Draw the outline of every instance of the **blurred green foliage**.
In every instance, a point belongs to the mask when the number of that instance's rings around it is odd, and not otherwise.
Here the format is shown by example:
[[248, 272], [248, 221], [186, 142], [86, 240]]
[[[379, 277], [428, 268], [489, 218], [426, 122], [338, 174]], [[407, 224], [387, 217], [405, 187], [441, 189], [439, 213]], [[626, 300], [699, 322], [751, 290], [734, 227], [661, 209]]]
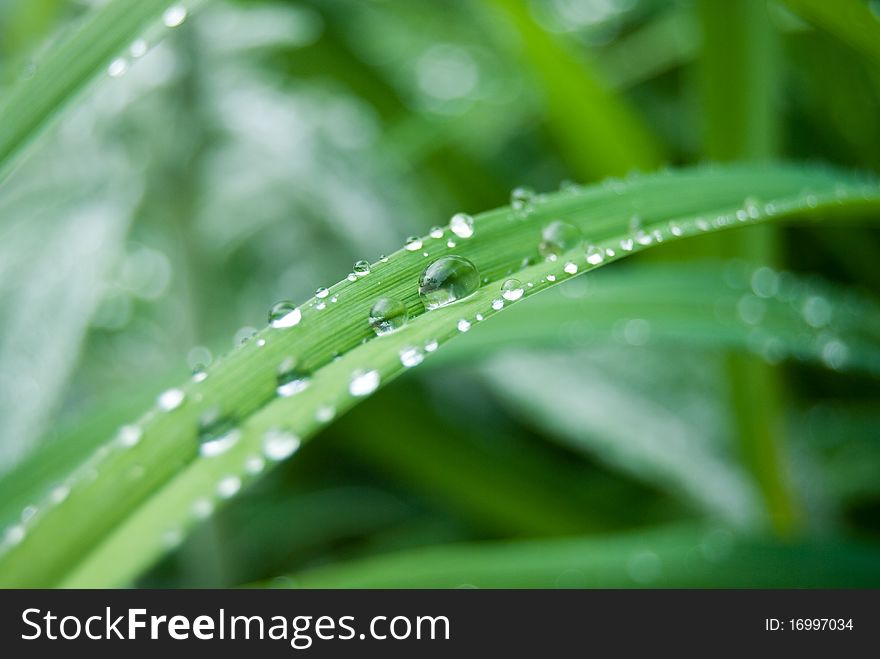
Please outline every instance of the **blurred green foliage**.
[[[77, 95], [0, 186], [0, 472], [18, 511], [36, 495], [13, 469], [19, 463], [57, 477], [152, 402], [157, 391], [225, 352], [265, 321], [266, 309], [279, 298], [304, 299], [350, 270], [353, 261], [396, 250], [404, 237], [446, 222], [451, 213], [501, 207], [516, 184], [550, 190], [566, 179], [588, 182], [671, 164], [780, 157], [829, 163], [876, 172], [880, 166], [880, 79], [876, 55], [880, 7], [856, 0], [830, 19], [820, 2], [605, 0], [423, 0], [225, 1], [210, 2], [160, 40], [148, 30], [102, 78]], [[767, 231], [746, 229], [669, 246], [562, 287], [473, 331], [433, 367], [418, 369], [337, 421], [289, 461], [203, 524], [138, 583], [145, 586], [230, 586], [292, 575], [306, 585], [677, 586], [878, 586], [880, 578], [880, 417], [877, 350], [880, 235], [872, 226], [838, 224]], [[41, 49], [97, 4], [83, 0], [11, 0], [0, 6], [0, 94], [28, 73]], [[830, 318], [850, 329], [845, 342], [831, 343]], [[785, 304], [771, 305], [767, 286], [793, 291]]]

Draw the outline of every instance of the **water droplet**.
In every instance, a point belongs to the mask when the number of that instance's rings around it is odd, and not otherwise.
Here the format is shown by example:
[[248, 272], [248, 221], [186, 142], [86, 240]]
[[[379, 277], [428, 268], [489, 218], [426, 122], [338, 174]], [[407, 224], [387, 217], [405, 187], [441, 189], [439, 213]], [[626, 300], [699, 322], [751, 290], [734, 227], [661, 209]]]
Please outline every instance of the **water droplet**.
[[634, 243], [633, 239], [629, 238], [625, 238], [620, 240], [620, 246], [622, 250], [627, 252], [632, 251], [633, 247], [634, 247]]
[[575, 263], [571, 262], [567, 262], [564, 266], [563, 270], [566, 274], [573, 275], [578, 272], [578, 267]]
[[434, 239], [439, 239], [443, 237], [444, 232], [442, 227], [438, 226], [434, 226], [430, 228], [429, 233], [430, 237]]
[[353, 268], [355, 275], [359, 277], [363, 277], [367, 275], [371, 272], [371, 267], [369, 262], [365, 260], [360, 260], [355, 263]]
[[548, 260], [554, 260], [560, 255], [569, 250], [577, 247], [582, 241], [582, 234], [578, 228], [565, 222], [557, 220], [552, 222], [545, 227], [542, 232], [542, 238], [538, 248], [541, 255]]
[[265, 466], [265, 461], [260, 455], [252, 455], [245, 460], [244, 468], [247, 473], [253, 475], [261, 473]]
[[669, 229], [673, 236], [679, 237], [683, 235], [684, 231], [680, 224], [672, 220], [669, 224]]
[[36, 515], [38, 511], [37, 507], [32, 505], [27, 505], [22, 511], [20, 518], [23, 523], [25, 523], [32, 519]]
[[380, 381], [380, 375], [378, 371], [374, 370], [355, 370], [352, 374], [349, 386], [349, 391], [351, 395], [358, 397], [369, 395], [378, 388]]
[[832, 316], [832, 308], [828, 300], [822, 297], [813, 295], [806, 298], [803, 303], [802, 310], [802, 314], [805, 322], [812, 327], [819, 328], [826, 326], [831, 322]]
[[385, 263], [387, 263], [389, 259], [386, 255], [382, 254], [384, 255], [380, 255], [380, 259], [379, 257], [380, 262]]
[[266, 345], [266, 340], [262, 338], [258, 338], [256, 342], [257, 347], [262, 347]]
[[524, 291], [523, 287], [520, 281], [516, 279], [506, 279], [501, 286], [501, 293], [503, 298], [508, 301], [516, 301], [523, 297]]
[[292, 302], [286, 301], [282, 301], [275, 304], [269, 311], [268, 319], [272, 328], [287, 328], [295, 326], [301, 321], [302, 316], [301, 312]]
[[480, 287], [480, 277], [476, 267], [471, 261], [459, 256], [445, 256], [434, 261], [424, 271], [419, 282], [419, 294], [427, 310], [432, 310], [449, 304], [473, 294]]
[[125, 447], [131, 447], [139, 443], [143, 435], [143, 431], [139, 426], [131, 425], [126, 425], [119, 428], [117, 435], [117, 440], [119, 444]]
[[839, 370], [844, 367], [849, 358], [849, 348], [844, 342], [836, 338], [832, 338], [824, 343], [821, 350], [821, 359], [826, 366], [835, 370]]
[[546, 277], [546, 281], [551, 282], [551, 283], [556, 281], [556, 276], [552, 274], [548, 274]]
[[463, 333], [468, 331], [471, 327], [471, 323], [466, 319], [462, 319], [458, 321], [457, 326], [458, 331]]
[[179, 407], [185, 399], [185, 393], [179, 389], [170, 389], [163, 392], [158, 396], [157, 401], [159, 408], [166, 412], [171, 411]]
[[381, 297], [373, 305], [369, 313], [369, 322], [375, 333], [379, 336], [385, 335], [401, 328], [405, 325], [408, 319], [408, 311], [404, 302], [390, 297]]
[[264, 434], [262, 447], [263, 453], [267, 459], [277, 462], [286, 459], [295, 453], [299, 448], [301, 443], [299, 438], [291, 432], [280, 429], [270, 429]]
[[460, 238], [466, 239], [471, 237], [474, 232], [474, 221], [473, 217], [465, 213], [456, 213], [451, 219], [450, 224], [450, 228], [453, 233]]
[[422, 249], [423, 245], [422, 241], [419, 237], [411, 236], [406, 239], [405, 244], [405, 249], [412, 252]]
[[447, 247], [451, 249], [456, 247], [456, 243], [452, 240], [451, 239], [447, 241]]
[[70, 487], [66, 485], [59, 485], [52, 490], [49, 496], [50, 500], [53, 504], [59, 504], [65, 500], [68, 496], [70, 492]]
[[296, 368], [296, 363], [293, 358], [289, 357], [282, 361], [277, 370], [277, 381], [276, 392], [279, 397], [290, 397], [306, 389], [310, 383], [310, 379], [309, 374]]
[[315, 295], [317, 298], [322, 299], [326, 298], [329, 294], [329, 290], [325, 287], [321, 287], [316, 290]]
[[231, 418], [222, 416], [219, 408], [215, 407], [203, 413], [199, 419], [198, 437], [199, 443], [199, 453], [204, 457], [214, 457], [224, 453], [237, 443], [240, 436], [240, 432]]
[[11, 546], [19, 545], [23, 540], [26, 534], [24, 526], [17, 524], [7, 529], [4, 535], [4, 544]]
[[475, 320], [478, 322], [482, 321], [484, 318], [482, 314], [481, 313], [477, 313], [475, 316]]
[[213, 513], [214, 507], [212, 501], [206, 498], [202, 498], [195, 501], [192, 506], [192, 511], [195, 517], [199, 519], [206, 519]]
[[112, 77], [116, 78], [120, 77], [126, 73], [128, 69], [128, 62], [123, 58], [113, 59], [108, 67], [108, 74]]
[[604, 260], [604, 251], [600, 248], [594, 245], [590, 245], [586, 251], [586, 259], [589, 264], [593, 265], [597, 265], [601, 264]]
[[501, 299], [494, 299], [491, 305], [492, 309], [496, 311], [501, 310], [504, 306], [504, 301]]
[[315, 417], [317, 421], [322, 423], [326, 423], [330, 421], [334, 418], [335, 414], [335, 408], [329, 405], [325, 405], [320, 407], [316, 410]]
[[176, 27], [182, 24], [185, 20], [187, 16], [187, 9], [181, 5], [173, 5], [164, 11], [162, 18], [164, 24], [170, 28]]
[[437, 350], [439, 346], [438, 340], [431, 340], [426, 343], [424, 348], [426, 353], [431, 353]]
[[207, 378], [208, 374], [203, 365], [197, 365], [193, 372], [192, 378], [193, 382], [198, 383], [202, 382]]
[[149, 47], [147, 41], [143, 39], [136, 39], [131, 45], [129, 51], [133, 58], [139, 58], [146, 54]]
[[410, 368], [419, 365], [424, 359], [424, 354], [417, 348], [413, 346], [407, 346], [400, 350], [399, 356], [401, 364], [406, 368]]
[[237, 494], [241, 487], [241, 480], [236, 476], [227, 476], [218, 482], [217, 492], [220, 497], [225, 499], [230, 498], [236, 494]]
[[738, 300], [736, 309], [741, 320], [745, 323], [751, 325], [757, 325], [763, 320], [766, 310], [766, 306], [763, 300], [751, 294], [745, 294]]
[[351, 282], [357, 281], [358, 277], [354, 272], [352, 272], [347, 275], [347, 280]]
[[511, 208], [516, 216], [520, 218], [524, 218], [532, 212], [534, 208], [535, 193], [533, 189], [523, 186], [514, 188], [511, 192], [510, 199]]

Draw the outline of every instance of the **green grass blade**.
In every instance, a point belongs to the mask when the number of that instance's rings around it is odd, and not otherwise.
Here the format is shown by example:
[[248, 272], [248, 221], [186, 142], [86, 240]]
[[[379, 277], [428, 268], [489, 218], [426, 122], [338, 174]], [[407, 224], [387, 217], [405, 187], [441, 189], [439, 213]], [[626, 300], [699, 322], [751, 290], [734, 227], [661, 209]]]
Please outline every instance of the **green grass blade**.
[[721, 529], [663, 528], [613, 536], [452, 546], [416, 550], [368, 558], [346, 564], [332, 565], [294, 576], [289, 582], [296, 588], [451, 588], [465, 585], [487, 588], [620, 588], [647, 587], [674, 588], [867, 588], [880, 586], [880, 547], [871, 544], [842, 542], [786, 544], [738, 536]]
[[[787, 219], [864, 217], [880, 210], [880, 186], [833, 170], [791, 166], [702, 168], [635, 178], [539, 196], [526, 219], [506, 207], [479, 215], [472, 238], [424, 238], [422, 250], [400, 250], [363, 278], [346, 279], [331, 288], [328, 298], [310, 300], [301, 305], [302, 321], [290, 329], [267, 328], [211, 368], [204, 381], [184, 384], [185, 401], [171, 412], [153, 409], [136, 423], [143, 433], [133, 447], [111, 440], [63, 483], [68, 491], [62, 501], [47, 499], [36, 503], [36, 514], [7, 537], [0, 559], [1, 585], [116, 585], [128, 583], [195, 523], [203, 501], [223, 500], [257, 477], [267, 464], [261, 455], [265, 433], [278, 427], [307, 439], [327, 422], [319, 411], [331, 406], [337, 416], [361, 400], [348, 391], [353, 372], [363, 369], [375, 370], [383, 385], [404, 372], [399, 352], [410, 345], [420, 350], [430, 342], [444, 343], [462, 334], [459, 321], [476, 322], [495, 313], [501, 283], [513, 273], [526, 285], [526, 299], [572, 276], [563, 269], [570, 260], [583, 273], [662, 243], [750, 224]], [[485, 283], [472, 296], [426, 314], [416, 292], [419, 275], [433, 259], [450, 253], [471, 259], [478, 267]], [[595, 248], [604, 250], [602, 263], [588, 263], [582, 246], [561, 255], [557, 261], [538, 261], [537, 247], [544, 224], [560, 217], [581, 229]], [[199, 457], [198, 420], [206, 412], [215, 410], [238, 424], [239, 441], [219, 456]], [[412, 319], [404, 329], [376, 339], [367, 322], [369, 309], [378, 296], [394, 296], [407, 303]], [[310, 386], [293, 397], [276, 398], [278, 366], [293, 357], [301, 370], [311, 373]], [[630, 217], [638, 209], [645, 229], [630, 234]]]
[[783, 0], [786, 5], [803, 18], [841, 40], [872, 60], [875, 65], [880, 64], [880, 17], [873, 12], [868, 3], [860, 0], [838, 0], [834, 2], [823, 0]]
[[[105, 6], [91, 13], [67, 36], [52, 46], [38, 62], [33, 76], [21, 81], [9, 91], [0, 107], [0, 181], [8, 173], [15, 160], [77, 93], [98, 75], [106, 70], [111, 61], [154, 24], [173, 3], [168, 0], [113, 0]], [[197, 3], [189, 2], [178, 6], [192, 7]]]

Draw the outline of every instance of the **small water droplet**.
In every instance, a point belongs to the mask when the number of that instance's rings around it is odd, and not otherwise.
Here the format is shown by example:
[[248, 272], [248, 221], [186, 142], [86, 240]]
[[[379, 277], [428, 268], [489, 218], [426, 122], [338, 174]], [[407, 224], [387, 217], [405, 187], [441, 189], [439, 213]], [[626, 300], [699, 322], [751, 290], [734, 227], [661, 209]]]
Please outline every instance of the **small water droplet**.
[[429, 340], [425, 345], [424, 349], [426, 353], [431, 353], [437, 350], [439, 346], [438, 340]]
[[411, 252], [421, 250], [423, 246], [422, 240], [415, 236], [411, 236], [406, 239], [405, 244], [405, 249]]
[[551, 282], [551, 283], [556, 281], [556, 276], [552, 274], [548, 274], [546, 277], [546, 281]]
[[277, 462], [286, 459], [295, 453], [300, 446], [301, 442], [297, 436], [287, 430], [277, 429], [270, 429], [264, 434], [262, 446], [263, 453], [267, 459]]
[[266, 340], [262, 338], [258, 338], [260, 339], [257, 339], [256, 344], [257, 347], [262, 347], [266, 345]]
[[352, 272], [347, 275], [347, 280], [351, 282], [357, 281], [358, 277], [354, 272]]
[[453, 233], [460, 238], [465, 239], [470, 238], [474, 233], [474, 221], [473, 217], [465, 213], [457, 213], [450, 219], [450, 228]]
[[419, 365], [424, 359], [424, 354], [417, 348], [413, 346], [406, 346], [400, 350], [399, 356], [401, 364], [406, 368], [410, 368]]
[[139, 58], [143, 56], [147, 53], [149, 47], [147, 41], [143, 39], [136, 39], [131, 45], [129, 51], [133, 58]]
[[374, 370], [355, 370], [352, 374], [349, 386], [349, 391], [351, 395], [358, 397], [369, 395], [377, 389], [380, 383], [380, 375], [378, 371]]
[[438, 226], [434, 226], [430, 228], [429, 233], [430, 237], [434, 239], [439, 239], [443, 237], [444, 231], [442, 227]]
[[131, 447], [139, 443], [143, 435], [143, 431], [139, 426], [131, 425], [125, 425], [120, 427], [116, 437], [119, 444], [125, 447]]
[[206, 498], [200, 498], [195, 501], [192, 506], [192, 512], [197, 519], [206, 519], [212, 514], [214, 509], [213, 502]]
[[633, 239], [629, 238], [625, 238], [620, 240], [620, 246], [622, 250], [627, 252], [632, 251], [634, 247], [634, 243]]
[[204, 381], [208, 376], [208, 374], [204, 367], [204, 366], [199, 365], [195, 367], [193, 372], [192, 379], [194, 383], [199, 383]]
[[458, 331], [463, 333], [468, 331], [471, 327], [471, 323], [466, 319], [462, 319], [458, 321], [457, 326]]
[[501, 310], [504, 306], [504, 301], [501, 299], [494, 299], [491, 305], [492, 309], [496, 311]]
[[219, 481], [217, 488], [217, 492], [220, 497], [225, 499], [230, 498], [237, 494], [241, 487], [241, 480], [236, 476], [227, 476]]
[[591, 244], [586, 251], [586, 259], [589, 264], [593, 265], [597, 265], [601, 264], [604, 260], [605, 255], [603, 250], [597, 246]]
[[159, 408], [166, 412], [171, 411], [179, 407], [185, 399], [185, 393], [180, 389], [175, 388], [164, 391], [158, 396], [157, 401]]
[[244, 468], [247, 473], [253, 475], [261, 473], [265, 467], [265, 461], [260, 455], [252, 455], [245, 460]]
[[510, 196], [510, 206], [516, 216], [520, 218], [526, 217], [533, 211], [534, 207], [535, 193], [533, 189], [521, 186], [513, 189]]
[[163, 23], [168, 27], [171, 28], [179, 26], [184, 22], [187, 16], [187, 11], [185, 7], [178, 4], [170, 7], [165, 10], [162, 16]]
[[200, 416], [198, 429], [199, 453], [204, 457], [213, 457], [223, 454], [235, 445], [239, 440], [240, 432], [231, 418], [223, 416], [218, 406], [206, 411]]
[[380, 255], [380, 259], [379, 257], [380, 262], [385, 263], [387, 263], [389, 259], [386, 255], [382, 254], [384, 255]]
[[573, 262], [567, 262], [564, 266], [563, 270], [566, 274], [573, 275], [578, 272], [578, 266]]
[[335, 415], [335, 408], [330, 405], [323, 405], [316, 410], [315, 417], [318, 422], [323, 423], [327, 423], [333, 419]]
[[369, 313], [369, 324], [378, 336], [386, 335], [405, 326], [408, 319], [408, 311], [404, 302], [390, 297], [381, 297], [373, 305]]
[[277, 370], [277, 381], [276, 392], [279, 397], [290, 397], [306, 389], [310, 383], [310, 378], [309, 374], [296, 368], [296, 362], [291, 356], [282, 361]]
[[321, 287], [316, 290], [315, 295], [317, 298], [322, 299], [326, 298], [329, 294], [329, 289], [325, 287]]
[[523, 287], [520, 281], [516, 279], [506, 279], [501, 286], [501, 294], [504, 299], [508, 301], [515, 301], [520, 299], [524, 293]]
[[467, 297], [475, 292], [480, 286], [480, 276], [475, 265], [469, 260], [459, 256], [445, 256], [434, 261], [426, 268], [419, 280], [419, 294], [427, 310], [432, 310], [452, 303]]
[[24, 540], [26, 533], [24, 526], [17, 524], [7, 529], [4, 535], [4, 544], [11, 546], [15, 546], [19, 544]]
[[365, 260], [359, 260], [354, 264], [353, 269], [355, 275], [359, 277], [363, 277], [367, 275], [371, 272], [371, 267], [369, 262]]
[[269, 311], [268, 318], [271, 327], [276, 328], [289, 328], [297, 325], [301, 321], [302, 315], [300, 310], [290, 301], [282, 301], [275, 304]]
[[113, 59], [108, 67], [108, 74], [112, 77], [116, 78], [120, 77], [126, 73], [128, 69], [128, 62], [123, 58]]
[[542, 231], [542, 238], [538, 248], [539, 253], [547, 260], [554, 260], [559, 256], [568, 250], [576, 248], [582, 241], [582, 235], [579, 229], [572, 225], [562, 221], [557, 220], [548, 224]]
[[68, 496], [70, 492], [70, 487], [66, 485], [59, 485], [52, 490], [50, 494], [50, 501], [54, 504], [59, 504], [65, 500]]

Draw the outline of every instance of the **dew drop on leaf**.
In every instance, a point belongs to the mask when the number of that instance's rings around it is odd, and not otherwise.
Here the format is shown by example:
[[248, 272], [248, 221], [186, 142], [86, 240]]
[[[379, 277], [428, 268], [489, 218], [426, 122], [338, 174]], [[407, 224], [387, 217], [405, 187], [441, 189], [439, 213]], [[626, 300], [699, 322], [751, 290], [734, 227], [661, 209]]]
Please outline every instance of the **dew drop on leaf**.
[[471, 323], [466, 319], [462, 319], [458, 321], [457, 326], [458, 331], [463, 333], [468, 331], [471, 327]]
[[268, 318], [270, 325], [274, 328], [288, 328], [297, 325], [301, 320], [302, 315], [299, 309], [290, 301], [282, 301], [275, 304], [269, 311]]
[[535, 191], [530, 188], [521, 186], [513, 189], [510, 196], [510, 206], [516, 216], [522, 218], [528, 216], [534, 209]]
[[504, 299], [508, 301], [514, 301], [518, 300], [523, 296], [524, 292], [523, 286], [519, 280], [511, 278], [504, 281], [501, 287], [501, 294]]
[[542, 238], [538, 248], [539, 252], [545, 259], [554, 260], [560, 255], [569, 250], [578, 247], [582, 241], [582, 235], [579, 229], [572, 225], [562, 221], [557, 220], [548, 224], [542, 231]]
[[164, 391], [158, 396], [157, 401], [159, 408], [166, 412], [171, 411], [179, 407], [185, 399], [185, 393], [180, 389], [175, 388]]
[[473, 217], [465, 213], [457, 213], [450, 219], [450, 228], [453, 233], [460, 238], [466, 239], [474, 235], [474, 221]]
[[270, 429], [264, 434], [262, 446], [263, 453], [268, 460], [275, 461], [280, 461], [289, 457], [299, 449], [301, 443], [299, 438], [289, 431], [280, 429]]
[[315, 296], [320, 299], [322, 299], [326, 298], [329, 294], [329, 290], [325, 287], [321, 287], [316, 290]]
[[592, 245], [587, 248], [586, 253], [586, 259], [589, 264], [593, 265], [597, 265], [601, 264], [604, 260], [605, 255], [603, 250], [597, 246]]
[[237, 428], [235, 422], [229, 417], [223, 416], [218, 408], [213, 408], [203, 413], [200, 417], [198, 430], [199, 452], [203, 457], [213, 457], [223, 454], [236, 444], [240, 436], [240, 432]]
[[356, 276], [361, 277], [368, 275], [371, 271], [371, 267], [369, 262], [365, 260], [359, 260], [354, 264], [353, 271]]
[[417, 348], [413, 346], [407, 346], [402, 348], [399, 354], [401, 364], [406, 368], [410, 368], [419, 365], [424, 359], [424, 354]]
[[349, 386], [349, 391], [351, 395], [358, 397], [369, 395], [378, 388], [380, 381], [380, 376], [377, 370], [355, 370], [352, 374]]
[[406, 239], [405, 244], [405, 249], [412, 252], [422, 249], [423, 245], [422, 240], [415, 236], [411, 236]]
[[408, 311], [405, 303], [397, 299], [388, 297], [380, 297], [373, 305], [369, 313], [369, 322], [375, 333], [379, 336], [388, 334], [405, 326], [408, 319]]
[[419, 281], [419, 294], [427, 310], [433, 310], [465, 298], [474, 293], [480, 287], [480, 275], [475, 265], [470, 261], [462, 257], [453, 255], [439, 258], [430, 264], [423, 273]]
[[296, 368], [296, 364], [294, 358], [286, 358], [279, 366], [277, 370], [277, 380], [276, 393], [281, 397], [290, 397], [306, 389], [310, 383], [310, 379], [309, 374]]

